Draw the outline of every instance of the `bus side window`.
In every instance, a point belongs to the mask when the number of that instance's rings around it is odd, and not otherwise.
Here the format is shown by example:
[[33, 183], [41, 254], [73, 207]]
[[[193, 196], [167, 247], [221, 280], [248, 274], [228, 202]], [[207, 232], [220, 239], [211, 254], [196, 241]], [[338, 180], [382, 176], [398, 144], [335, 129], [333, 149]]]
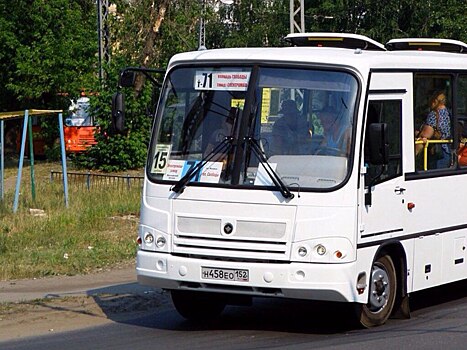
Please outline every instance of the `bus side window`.
[[[455, 118], [456, 111], [453, 108], [453, 90], [454, 75], [445, 73], [424, 73], [414, 73], [414, 130], [415, 140], [420, 143], [415, 145], [415, 167], [417, 171], [449, 168], [454, 166], [453, 157], [455, 149], [453, 139], [458, 128]], [[421, 143], [425, 138], [431, 141], [439, 142], [437, 144], [431, 143]], [[433, 134], [429, 136], [434, 128], [438, 130], [437, 135]], [[427, 148], [425, 156], [425, 145]]]
[[460, 75], [457, 83], [458, 101], [456, 110], [456, 114], [458, 122], [458, 140], [459, 144], [457, 149], [458, 165], [461, 167], [467, 167], [467, 75]]

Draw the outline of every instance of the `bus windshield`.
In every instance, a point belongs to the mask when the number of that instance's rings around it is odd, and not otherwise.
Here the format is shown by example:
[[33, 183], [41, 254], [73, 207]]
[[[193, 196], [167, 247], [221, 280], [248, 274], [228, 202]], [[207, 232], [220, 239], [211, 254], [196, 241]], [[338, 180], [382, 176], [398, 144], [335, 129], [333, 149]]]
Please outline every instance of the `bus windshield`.
[[147, 166], [149, 180], [160, 182], [179, 182], [188, 172], [190, 184], [271, 188], [277, 186], [274, 175], [279, 178], [279, 183], [291, 188], [310, 189], [333, 188], [342, 183], [348, 174], [358, 86], [357, 80], [350, 72], [297, 68], [269, 67], [190, 67], [174, 68], [167, 76], [161, 99]]

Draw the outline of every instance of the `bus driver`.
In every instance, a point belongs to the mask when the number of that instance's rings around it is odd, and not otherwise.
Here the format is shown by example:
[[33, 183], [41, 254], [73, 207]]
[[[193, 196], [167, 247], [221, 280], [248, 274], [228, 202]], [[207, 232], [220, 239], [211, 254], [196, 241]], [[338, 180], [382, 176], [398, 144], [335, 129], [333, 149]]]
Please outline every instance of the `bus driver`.
[[283, 116], [276, 121], [272, 129], [272, 137], [271, 154], [293, 155], [304, 154], [308, 154], [311, 140], [311, 135], [309, 125], [307, 121], [299, 111], [294, 100], [283, 100], [279, 113]]
[[321, 154], [341, 156], [345, 156], [349, 154], [350, 136], [351, 129], [348, 124], [343, 122], [335, 109], [329, 107], [322, 110], [319, 114], [320, 120], [324, 130], [324, 138], [320, 145], [320, 148], [317, 153]]

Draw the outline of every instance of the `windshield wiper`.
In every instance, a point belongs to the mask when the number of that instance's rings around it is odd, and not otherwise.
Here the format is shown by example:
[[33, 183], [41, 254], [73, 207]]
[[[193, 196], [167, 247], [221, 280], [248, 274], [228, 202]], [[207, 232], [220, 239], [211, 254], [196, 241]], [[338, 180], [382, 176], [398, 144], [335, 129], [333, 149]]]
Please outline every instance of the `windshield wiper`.
[[251, 137], [247, 137], [246, 142], [250, 144], [254, 154], [256, 155], [260, 162], [263, 166], [268, 175], [275, 185], [279, 190], [284, 198], [289, 199], [293, 199], [294, 195], [289, 189], [286, 184], [285, 184], [277, 173], [272, 167], [266, 158], [266, 157], [255, 139]]
[[232, 146], [233, 141], [233, 137], [229, 136], [223, 139], [211, 152], [204, 157], [202, 159], [199, 163], [188, 171], [175, 185], [171, 187], [171, 191], [178, 193], [182, 193], [184, 189], [190, 180], [209, 162], [217, 155], [219, 157], [229, 152], [229, 151]]

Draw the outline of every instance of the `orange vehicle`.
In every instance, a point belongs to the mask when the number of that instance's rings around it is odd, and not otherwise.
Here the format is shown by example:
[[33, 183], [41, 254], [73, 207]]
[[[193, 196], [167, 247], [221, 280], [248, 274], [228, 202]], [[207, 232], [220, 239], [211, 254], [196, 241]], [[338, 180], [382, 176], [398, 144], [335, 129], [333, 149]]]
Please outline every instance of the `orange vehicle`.
[[97, 127], [94, 124], [94, 118], [89, 113], [89, 98], [82, 94], [80, 98], [75, 102], [73, 100], [69, 110], [70, 112], [65, 121], [64, 132], [65, 144], [66, 152], [71, 153], [83, 152], [84, 151], [91, 146], [97, 143], [94, 136]]
[[95, 140], [94, 135], [96, 128], [95, 126], [64, 126], [65, 147], [66, 151], [71, 153], [80, 152], [84, 151], [91, 146], [97, 143]]

